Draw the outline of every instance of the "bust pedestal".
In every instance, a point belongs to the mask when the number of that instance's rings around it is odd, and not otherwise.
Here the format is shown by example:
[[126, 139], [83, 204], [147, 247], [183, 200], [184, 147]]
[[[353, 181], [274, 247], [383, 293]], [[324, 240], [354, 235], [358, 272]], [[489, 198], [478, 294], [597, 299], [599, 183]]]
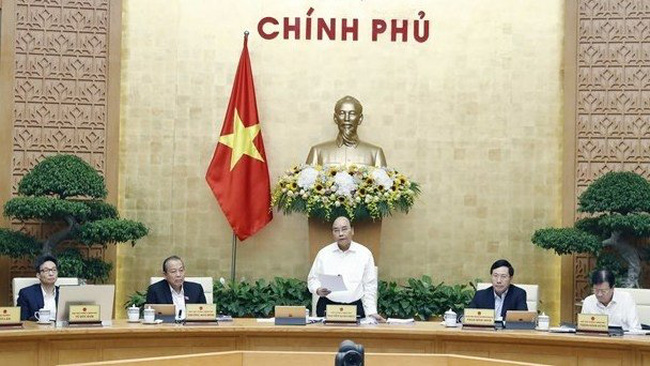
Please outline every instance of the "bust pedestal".
[[[372, 252], [376, 266], [379, 261], [380, 253], [380, 244], [382, 220], [373, 221], [367, 220], [353, 223], [354, 235], [352, 240], [365, 246]], [[309, 218], [308, 221], [309, 228], [310, 262], [314, 260], [316, 255], [320, 249], [334, 241], [332, 234], [331, 224], [315, 218]]]

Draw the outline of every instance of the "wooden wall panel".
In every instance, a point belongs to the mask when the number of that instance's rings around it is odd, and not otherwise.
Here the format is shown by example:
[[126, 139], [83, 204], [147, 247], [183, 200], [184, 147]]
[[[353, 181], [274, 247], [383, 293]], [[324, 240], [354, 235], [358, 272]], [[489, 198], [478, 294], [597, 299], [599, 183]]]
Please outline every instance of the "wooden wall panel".
[[[118, 158], [119, 104], [121, 17], [121, 1], [97, 0], [54, 0], [50, 1], [28, 0], [5, 0], [2, 4], [2, 55], [0, 76], [2, 81], [1, 99], [5, 107], [1, 109], [3, 142], [8, 142], [0, 153], [0, 171], [10, 173], [0, 183], [1, 193], [0, 204], [4, 204], [16, 191], [19, 180], [44, 157], [60, 153], [69, 153], [82, 157], [106, 177], [110, 203], [116, 203]], [[0, 282], [6, 284], [13, 276], [34, 275], [27, 261], [11, 261], [10, 273], [0, 273]], [[34, 223], [13, 222], [14, 227], [43, 236], [53, 229]], [[89, 255], [114, 258], [114, 248], [107, 253], [99, 246], [88, 251]], [[2, 288], [0, 303], [6, 303], [8, 299], [6, 289]]]
[[[569, 177], [570, 191], [565, 191], [565, 225], [570, 226], [576, 218], [577, 198], [592, 181], [608, 171], [633, 171], [650, 179], [650, 26], [650, 0], [572, 0], [567, 2], [567, 39], [565, 79], [567, 131], [567, 149], [571, 149], [565, 156]], [[588, 255], [575, 255], [572, 260], [573, 268], [562, 273], [573, 273], [572, 299], [564, 299], [564, 303], [573, 302], [575, 312], [579, 302], [591, 292], [587, 278], [596, 261]]]

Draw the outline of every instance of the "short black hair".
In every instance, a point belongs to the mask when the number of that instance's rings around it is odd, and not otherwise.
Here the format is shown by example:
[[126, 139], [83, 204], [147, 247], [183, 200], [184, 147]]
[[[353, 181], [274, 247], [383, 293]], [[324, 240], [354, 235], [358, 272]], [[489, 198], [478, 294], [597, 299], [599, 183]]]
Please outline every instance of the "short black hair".
[[48, 254], [44, 255], [42, 255], [36, 258], [35, 262], [34, 263], [34, 268], [36, 272], [36, 273], [40, 273], [41, 267], [45, 262], [49, 261], [53, 262], [58, 268], [58, 263], [57, 259], [53, 256]]
[[604, 269], [598, 269], [593, 272], [590, 279], [591, 279], [592, 286], [601, 284], [605, 282], [609, 284], [610, 288], [614, 288], [615, 284], [615, 276], [610, 270], [602, 268]]
[[183, 263], [182, 259], [178, 256], [177, 255], [173, 255], [171, 256], [166, 258], [163, 262], [162, 267], [163, 273], [166, 273], [166, 265], [168, 261], [175, 260], [181, 261], [181, 263]]
[[495, 269], [501, 267], [506, 267], [508, 268], [509, 276], [513, 277], [514, 273], [514, 269], [512, 265], [507, 260], [503, 259], [499, 259], [493, 263], [490, 269], [490, 273], [491, 275], [494, 270]]

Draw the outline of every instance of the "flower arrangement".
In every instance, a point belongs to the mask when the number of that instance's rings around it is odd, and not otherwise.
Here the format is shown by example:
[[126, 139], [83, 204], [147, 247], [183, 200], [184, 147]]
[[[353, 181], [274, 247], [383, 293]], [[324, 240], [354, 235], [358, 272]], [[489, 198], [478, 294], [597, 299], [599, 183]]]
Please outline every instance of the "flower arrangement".
[[346, 216], [353, 220], [378, 219], [392, 214], [395, 210], [407, 213], [414, 203], [415, 199], [420, 193], [419, 185], [394, 169], [352, 165], [348, 166], [344, 165], [313, 166], [304, 164], [299, 166], [295, 166], [284, 174], [273, 188], [272, 197], [272, 205], [281, 210], [286, 214], [294, 212], [306, 213], [308, 217], [320, 218], [328, 222], [339, 216]]

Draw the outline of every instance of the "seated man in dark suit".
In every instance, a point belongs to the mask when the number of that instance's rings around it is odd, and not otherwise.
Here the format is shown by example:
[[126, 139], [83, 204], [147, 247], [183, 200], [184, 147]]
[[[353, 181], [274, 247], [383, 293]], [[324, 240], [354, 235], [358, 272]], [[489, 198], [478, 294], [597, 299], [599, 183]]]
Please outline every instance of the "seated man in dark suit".
[[36, 259], [34, 266], [39, 283], [20, 289], [17, 304], [21, 309], [21, 320], [36, 320], [34, 313], [42, 309], [50, 310], [50, 320], [56, 319], [56, 315], [58, 299], [58, 289], [55, 285], [58, 278], [58, 263], [55, 257], [47, 254]]
[[205, 304], [206, 300], [203, 288], [200, 284], [192, 282], [185, 281], [185, 269], [184, 264], [181, 258], [177, 256], [170, 256], [163, 261], [162, 267], [164, 279], [149, 286], [147, 293], [146, 304], [174, 304], [176, 309], [176, 315], [180, 312], [181, 318], [185, 318], [186, 313], [185, 308], [185, 303], [196, 304]]
[[500, 259], [493, 263], [490, 269], [492, 280], [492, 286], [486, 289], [477, 291], [467, 308], [471, 308], [494, 309], [496, 319], [504, 319], [508, 310], [528, 310], [526, 300], [526, 291], [511, 284], [512, 279], [514, 275], [514, 269], [510, 263], [504, 259]]

